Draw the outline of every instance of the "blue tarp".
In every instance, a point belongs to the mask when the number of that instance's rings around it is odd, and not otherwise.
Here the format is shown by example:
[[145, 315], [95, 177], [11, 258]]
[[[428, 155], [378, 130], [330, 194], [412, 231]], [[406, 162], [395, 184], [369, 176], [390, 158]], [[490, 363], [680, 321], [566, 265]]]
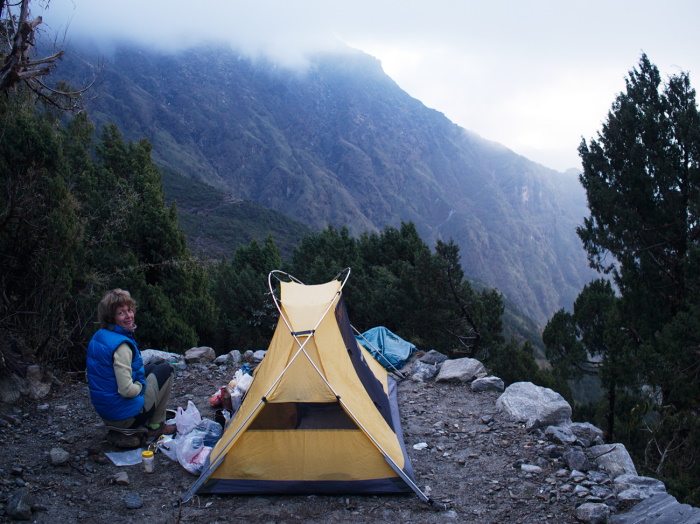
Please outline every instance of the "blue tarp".
[[387, 369], [401, 369], [412, 353], [416, 352], [417, 348], [412, 344], [402, 339], [385, 327], [380, 326], [371, 329], [360, 335], [355, 336], [358, 342], [370, 352], [375, 359]]

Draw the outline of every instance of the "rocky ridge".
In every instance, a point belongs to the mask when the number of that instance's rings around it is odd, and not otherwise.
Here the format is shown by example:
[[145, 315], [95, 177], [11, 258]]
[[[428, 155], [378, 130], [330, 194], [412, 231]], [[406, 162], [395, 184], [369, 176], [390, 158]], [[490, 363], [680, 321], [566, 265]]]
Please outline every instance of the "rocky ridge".
[[[489, 376], [481, 363], [473, 359], [447, 360], [444, 356], [431, 352], [417, 355], [402, 371], [409, 377], [399, 383], [399, 400], [405, 441], [419, 487], [435, 502], [431, 507], [412, 496], [272, 496], [242, 497], [200, 496], [181, 506], [176, 501], [195, 478], [163, 454], [156, 455], [156, 475], [145, 474], [141, 466], [116, 467], [104, 453], [116, 451], [105, 440], [106, 431], [90, 405], [84, 378], [79, 374], [52, 375], [35, 369], [29, 380], [2, 381], [0, 396], [6, 400], [16, 393], [13, 403], [0, 402], [0, 436], [3, 452], [0, 456], [0, 521], [23, 520], [42, 522], [93, 520], [123, 522], [146, 519], [155, 522], [226, 522], [234, 518], [258, 522], [330, 521], [357, 522], [395, 521], [399, 522], [558, 523], [650, 523], [665, 522], [700, 523], [700, 509], [679, 504], [658, 480], [639, 476], [623, 445], [602, 443], [602, 432], [592, 424], [570, 422], [571, 408], [554, 392], [526, 383], [516, 383], [505, 389], [499, 378]], [[146, 351], [144, 357], [172, 362], [178, 371], [170, 406], [184, 406], [191, 400], [205, 417], [214, 418], [209, 398], [244, 362], [252, 366], [264, 357], [264, 352], [230, 353], [216, 358], [207, 347], [181, 355]]]

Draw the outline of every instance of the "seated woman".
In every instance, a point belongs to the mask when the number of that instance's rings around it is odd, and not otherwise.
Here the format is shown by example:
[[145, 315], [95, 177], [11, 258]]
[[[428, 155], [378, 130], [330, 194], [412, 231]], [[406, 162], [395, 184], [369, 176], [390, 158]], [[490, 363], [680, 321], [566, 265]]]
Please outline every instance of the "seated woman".
[[[166, 408], [170, 397], [174, 376], [172, 367], [168, 364], [149, 365], [144, 368], [141, 354], [133, 336], [136, 326], [134, 322], [136, 304], [127, 290], [115, 289], [106, 294], [98, 305], [98, 318], [101, 328], [94, 335], [89, 343], [87, 355], [87, 375], [91, 400], [98, 414], [108, 426], [123, 429], [145, 429], [148, 437], [158, 437], [171, 425], [165, 425]], [[124, 434], [115, 431], [110, 431], [107, 438], [118, 447], [133, 448], [140, 446], [140, 436]]]

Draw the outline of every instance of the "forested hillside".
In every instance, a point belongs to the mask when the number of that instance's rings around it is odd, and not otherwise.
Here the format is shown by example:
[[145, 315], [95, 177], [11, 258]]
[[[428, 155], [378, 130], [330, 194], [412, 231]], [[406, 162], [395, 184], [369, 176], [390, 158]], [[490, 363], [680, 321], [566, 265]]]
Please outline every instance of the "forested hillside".
[[163, 187], [168, 201], [177, 205], [179, 225], [187, 235], [190, 249], [204, 257], [216, 259], [222, 256], [232, 257], [238, 247], [247, 245], [254, 240], [262, 241], [270, 235], [279, 249], [283, 259], [289, 260], [293, 250], [304, 235], [313, 234], [313, 229], [280, 213], [248, 200], [237, 199], [218, 189], [165, 168], [163, 174]]
[[[92, 119], [98, 124], [114, 121], [127, 139], [146, 137], [152, 142], [154, 159], [159, 164], [228, 192], [233, 198], [253, 200], [318, 230], [327, 226], [348, 227], [354, 235], [411, 220], [426, 243], [452, 239], [461, 247], [466, 274], [498, 288], [541, 325], [557, 309], [570, 306], [579, 289], [593, 277], [575, 231], [585, 213], [585, 198], [575, 175], [554, 172], [454, 125], [447, 118], [406, 94], [383, 72], [378, 61], [359, 52], [316, 57], [308, 70], [290, 71], [262, 61], [254, 62], [226, 48], [199, 48], [173, 55], [122, 46], [103, 56], [104, 68], [99, 72], [100, 84], [86, 103]], [[61, 73], [77, 84], [96, 72], [100, 56], [75, 47], [66, 54]]]

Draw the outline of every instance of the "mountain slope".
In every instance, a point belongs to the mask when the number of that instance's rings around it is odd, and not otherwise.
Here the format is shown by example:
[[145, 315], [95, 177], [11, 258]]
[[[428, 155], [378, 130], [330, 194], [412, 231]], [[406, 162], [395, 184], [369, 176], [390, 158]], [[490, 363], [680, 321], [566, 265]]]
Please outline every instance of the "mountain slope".
[[293, 251], [304, 235], [313, 234], [313, 229], [280, 213], [248, 200], [236, 199], [217, 189], [165, 168], [163, 172], [163, 188], [169, 202], [176, 202], [178, 211], [178, 223], [186, 234], [191, 251], [203, 254], [210, 258], [225, 256], [232, 258], [238, 246], [247, 245], [254, 240], [262, 244], [268, 236], [272, 236], [283, 260], [290, 260]]
[[[549, 170], [451, 123], [445, 116], [407, 95], [382, 70], [379, 61], [360, 52], [316, 57], [307, 71], [295, 72], [264, 62], [254, 62], [226, 48], [199, 48], [171, 55], [120, 46], [106, 61], [97, 97], [87, 107], [96, 123], [115, 122], [128, 139], [149, 138], [154, 146], [154, 158], [160, 164], [226, 191], [236, 198], [250, 199], [315, 228], [346, 225], [356, 234], [411, 220], [430, 246], [438, 239], [453, 239], [460, 245], [466, 274], [498, 287], [541, 326], [557, 308], [569, 307], [585, 282], [593, 276], [574, 230], [585, 214], [584, 194], [574, 176]], [[98, 60], [82, 52], [69, 54], [60, 72], [79, 80]]]

